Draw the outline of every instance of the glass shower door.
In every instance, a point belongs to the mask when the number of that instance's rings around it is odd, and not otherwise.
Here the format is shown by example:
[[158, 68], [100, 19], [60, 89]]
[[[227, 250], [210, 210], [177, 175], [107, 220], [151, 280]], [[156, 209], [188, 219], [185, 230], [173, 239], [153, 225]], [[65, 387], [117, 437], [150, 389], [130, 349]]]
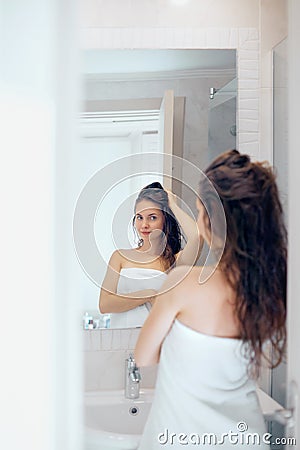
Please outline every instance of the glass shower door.
[[210, 162], [219, 154], [227, 150], [236, 148], [236, 109], [237, 87], [237, 79], [235, 78], [219, 89], [210, 88], [210, 92], [208, 124], [208, 154]]

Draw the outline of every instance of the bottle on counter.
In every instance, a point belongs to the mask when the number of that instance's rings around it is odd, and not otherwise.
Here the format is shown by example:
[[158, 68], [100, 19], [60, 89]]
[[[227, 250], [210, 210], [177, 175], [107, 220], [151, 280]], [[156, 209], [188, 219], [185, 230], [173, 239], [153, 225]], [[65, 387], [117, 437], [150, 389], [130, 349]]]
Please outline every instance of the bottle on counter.
[[99, 322], [100, 324], [100, 328], [110, 328], [110, 314], [102, 314], [101, 313]]
[[90, 326], [91, 324], [93, 329], [93, 318], [87, 311], [83, 317], [83, 329], [86, 330], [91, 329]]

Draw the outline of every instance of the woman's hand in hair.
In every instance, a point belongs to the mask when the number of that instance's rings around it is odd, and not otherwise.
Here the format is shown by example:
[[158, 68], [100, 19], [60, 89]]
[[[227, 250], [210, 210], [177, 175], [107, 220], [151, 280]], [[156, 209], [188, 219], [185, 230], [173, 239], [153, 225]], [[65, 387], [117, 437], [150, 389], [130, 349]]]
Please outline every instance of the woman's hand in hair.
[[169, 202], [169, 206], [176, 218], [183, 232], [186, 239], [186, 244], [183, 249], [176, 256], [176, 265], [194, 265], [199, 257], [203, 246], [203, 238], [204, 237], [200, 236], [196, 220], [184, 211], [180, 207], [177, 203], [178, 198], [172, 191], [166, 190], [168, 196]]
[[169, 204], [172, 210], [172, 205], [177, 204], [177, 197], [172, 191], [168, 190], [166, 190], [166, 191], [168, 195]]

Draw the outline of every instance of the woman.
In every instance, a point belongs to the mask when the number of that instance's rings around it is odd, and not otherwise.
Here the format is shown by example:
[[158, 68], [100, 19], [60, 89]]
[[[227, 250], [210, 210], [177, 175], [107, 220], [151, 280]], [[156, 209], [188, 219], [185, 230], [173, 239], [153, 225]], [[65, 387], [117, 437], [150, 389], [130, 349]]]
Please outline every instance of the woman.
[[[118, 249], [112, 254], [100, 293], [99, 308], [102, 313], [111, 313], [111, 327], [134, 327], [141, 326], [148, 315], [149, 305], [153, 304], [157, 294], [166, 277], [166, 273], [175, 265], [186, 264], [193, 265], [197, 259], [201, 248], [198, 233], [197, 226], [194, 220], [177, 205], [173, 194], [164, 190], [160, 183], [154, 182], [141, 190], [135, 203], [135, 214], [133, 220], [133, 224], [140, 240], [136, 249]], [[187, 240], [186, 245], [181, 250], [181, 235], [180, 226]]]
[[[205, 180], [200, 183], [200, 197], [204, 201], [197, 201], [199, 232], [209, 244], [211, 236], [211, 225], [209, 216], [213, 222], [217, 202], [222, 201], [227, 223], [227, 235], [223, 254], [218, 267], [205, 283], [198, 283], [202, 268], [195, 266], [175, 288], [168, 290], [182, 274], [184, 267], [177, 268], [169, 274], [163, 288], [165, 292], [155, 304], [141, 331], [135, 350], [135, 357], [138, 367], [159, 363], [159, 367], [154, 401], [143, 435], [139, 450], [149, 450], [163, 448], [194, 448], [210, 440], [210, 447], [264, 449], [269, 448], [264, 422], [256, 394], [255, 383], [264, 355], [264, 343], [271, 340], [276, 358], [275, 364], [279, 364], [282, 358], [285, 344], [286, 292], [286, 232], [283, 220], [283, 214], [273, 173], [264, 163], [252, 163], [249, 157], [233, 150], [221, 155], [209, 165], [205, 173], [209, 181]], [[218, 195], [214, 196], [207, 190], [211, 181]], [[212, 433], [208, 438], [204, 433]]]

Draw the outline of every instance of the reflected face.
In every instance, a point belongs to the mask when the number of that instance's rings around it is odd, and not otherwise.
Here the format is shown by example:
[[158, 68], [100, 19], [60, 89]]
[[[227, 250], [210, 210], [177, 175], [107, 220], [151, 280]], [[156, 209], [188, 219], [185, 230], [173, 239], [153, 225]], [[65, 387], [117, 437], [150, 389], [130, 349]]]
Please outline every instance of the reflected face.
[[[158, 237], [158, 234], [152, 231], [157, 230], [162, 231], [164, 224], [164, 216], [162, 211], [158, 208], [156, 204], [148, 200], [142, 200], [137, 203], [136, 207], [135, 222], [135, 226], [139, 235], [142, 239], [147, 240], [150, 238], [150, 234], [153, 233], [152, 235], [151, 238]], [[161, 234], [159, 232], [159, 237]]]

